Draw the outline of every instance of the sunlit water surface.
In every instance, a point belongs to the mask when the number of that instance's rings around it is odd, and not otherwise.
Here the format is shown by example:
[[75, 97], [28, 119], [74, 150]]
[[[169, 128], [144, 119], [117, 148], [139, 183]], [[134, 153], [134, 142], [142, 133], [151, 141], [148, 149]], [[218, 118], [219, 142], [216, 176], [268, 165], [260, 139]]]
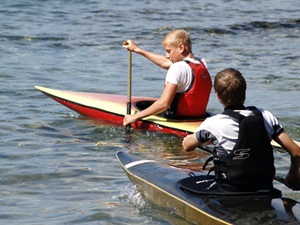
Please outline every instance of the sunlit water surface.
[[[300, 6], [296, 0], [286, 2], [278, 1], [195, 1], [132, 1], [60, 0], [46, 1], [2, 0], [0, 12], [0, 50], [1, 54], [0, 81], [1, 85], [0, 170], [0, 206], [0, 224], [72, 224], [76, 223], [99, 224], [185, 224], [186, 222], [171, 211], [164, 210], [148, 202], [130, 182], [114, 156], [117, 151], [128, 151], [140, 156], [179, 166], [193, 166], [202, 164], [208, 154], [200, 151], [185, 154], [181, 149], [181, 138], [173, 135], [134, 130], [132, 136], [134, 142], [124, 143], [124, 131], [122, 127], [84, 118], [53, 101], [33, 88], [38, 85], [67, 90], [123, 94], [127, 94], [127, 51], [121, 48], [124, 40], [133, 39], [145, 49], [164, 54], [161, 41], [165, 34], [175, 28], [184, 28], [191, 33], [194, 54], [206, 58], [212, 77], [224, 67], [235, 67], [243, 73], [248, 82], [247, 105], [255, 105], [272, 111], [295, 140], [300, 140], [299, 82], [300, 68], [300, 23], [299, 16]], [[133, 54], [133, 78], [132, 87], [133, 95], [155, 97], [160, 96], [166, 71], [156, 67], [144, 58]], [[283, 150], [275, 151], [277, 172], [281, 176], [286, 175], [290, 159]], [[218, 114], [222, 109], [212, 92], [208, 110]], [[299, 192], [285, 190], [284, 194], [299, 200]]]

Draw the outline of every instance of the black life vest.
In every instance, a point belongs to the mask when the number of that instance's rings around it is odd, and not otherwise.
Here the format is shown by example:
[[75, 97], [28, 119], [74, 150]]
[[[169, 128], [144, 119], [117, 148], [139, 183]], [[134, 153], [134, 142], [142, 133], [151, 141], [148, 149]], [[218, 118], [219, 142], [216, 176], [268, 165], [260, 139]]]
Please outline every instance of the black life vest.
[[227, 156], [219, 156], [215, 150], [213, 156], [215, 174], [217, 183], [224, 189], [230, 191], [250, 191], [269, 190], [273, 188], [273, 180], [275, 173], [273, 149], [266, 131], [262, 114], [256, 107], [248, 107], [247, 109], [252, 111], [254, 115], [248, 116], [246, 117], [230, 109], [226, 110], [222, 113], [239, 120], [239, 131], [237, 143], [232, 150]]
[[215, 149], [213, 152], [213, 157], [211, 157], [214, 163], [213, 169], [215, 173], [215, 176], [210, 175], [192, 176], [179, 181], [179, 186], [185, 191], [194, 195], [223, 196], [254, 196], [279, 197], [281, 196], [281, 192], [273, 187], [273, 180], [275, 173], [273, 149], [266, 131], [262, 114], [256, 107], [247, 107], [247, 109], [252, 111], [254, 115], [248, 116], [246, 117], [230, 109], [225, 110], [223, 114], [236, 118], [239, 122], [239, 132], [237, 142], [232, 151], [226, 156], [219, 156]]

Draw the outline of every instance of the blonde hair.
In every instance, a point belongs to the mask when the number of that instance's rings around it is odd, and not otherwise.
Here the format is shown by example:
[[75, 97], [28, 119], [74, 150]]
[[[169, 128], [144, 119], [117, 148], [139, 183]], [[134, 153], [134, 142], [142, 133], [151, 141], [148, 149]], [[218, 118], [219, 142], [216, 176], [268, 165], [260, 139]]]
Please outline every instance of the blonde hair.
[[181, 44], [183, 44], [187, 50], [191, 52], [192, 46], [192, 45], [189, 33], [187, 32], [183, 29], [178, 29], [172, 31], [165, 36], [162, 42], [162, 46], [169, 45], [176, 47], [177, 47]]
[[244, 104], [246, 97], [246, 91], [247, 85], [245, 80], [241, 73], [237, 70], [232, 68], [228, 68], [223, 70], [218, 73], [217, 74], [214, 80], [214, 89], [217, 94], [218, 94], [219, 98], [224, 106], [235, 105]]

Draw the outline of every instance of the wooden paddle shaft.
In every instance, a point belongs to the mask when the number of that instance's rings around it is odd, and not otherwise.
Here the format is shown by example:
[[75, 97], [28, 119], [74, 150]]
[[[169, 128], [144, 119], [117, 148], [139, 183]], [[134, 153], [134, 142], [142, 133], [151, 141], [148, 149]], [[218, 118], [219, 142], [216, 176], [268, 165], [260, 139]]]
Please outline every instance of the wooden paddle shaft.
[[[128, 76], [127, 83], [128, 81], [127, 96], [127, 109], [126, 114], [131, 114], [131, 92], [132, 86], [131, 88], [132, 78], [132, 52], [130, 51], [128, 51]], [[130, 133], [131, 129], [131, 125], [129, 124], [125, 126], [125, 133]], [[128, 44], [127, 41], [126, 44]]]
[[127, 98], [127, 114], [131, 114], [131, 91], [132, 87], [131, 89], [132, 77], [132, 52], [130, 51], [128, 51], [128, 80], [127, 78], [128, 83]]

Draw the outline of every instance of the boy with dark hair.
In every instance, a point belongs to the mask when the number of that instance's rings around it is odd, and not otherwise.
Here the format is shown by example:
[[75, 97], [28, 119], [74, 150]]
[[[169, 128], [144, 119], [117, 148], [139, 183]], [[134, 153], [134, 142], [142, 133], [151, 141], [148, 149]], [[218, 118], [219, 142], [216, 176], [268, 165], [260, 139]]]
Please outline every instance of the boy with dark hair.
[[227, 192], [253, 192], [255, 193], [272, 192], [273, 188], [272, 182], [275, 172], [273, 151], [270, 142], [273, 139], [285, 149], [291, 155], [291, 163], [289, 171], [285, 179], [285, 184], [290, 188], [299, 190], [300, 184], [300, 148], [290, 137], [284, 130], [282, 126], [274, 116], [268, 111], [254, 107], [244, 107], [246, 92], [246, 82], [240, 71], [231, 68], [220, 71], [216, 76], [214, 82], [214, 90], [219, 101], [224, 107], [224, 112], [208, 118], [197, 128], [196, 132], [185, 137], [182, 144], [185, 151], [192, 151], [197, 147], [208, 142], [214, 146], [213, 157], [215, 176], [214, 180], [206, 190], [207, 191], [211, 190]]

